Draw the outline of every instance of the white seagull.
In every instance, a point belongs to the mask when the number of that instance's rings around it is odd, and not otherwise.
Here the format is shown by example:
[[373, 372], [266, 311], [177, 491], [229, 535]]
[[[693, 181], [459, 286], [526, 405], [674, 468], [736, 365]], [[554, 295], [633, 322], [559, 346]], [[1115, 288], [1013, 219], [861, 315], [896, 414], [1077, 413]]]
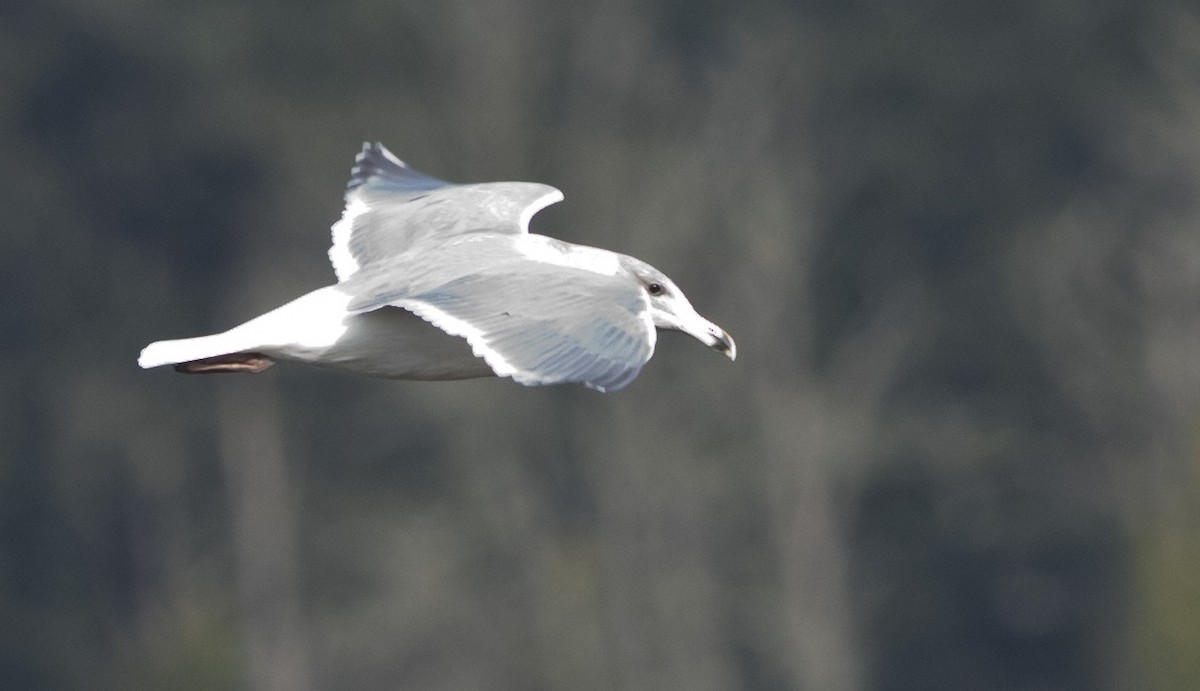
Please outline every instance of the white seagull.
[[364, 145], [348, 182], [342, 218], [333, 225], [330, 257], [338, 282], [305, 295], [221, 334], [151, 343], [141, 353], [138, 364], [145, 369], [169, 364], [186, 373], [259, 372], [279, 361], [292, 361], [379, 377], [420, 380], [446, 380], [501, 375], [528, 386], [576, 382], [604, 392], [627, 387], [653, 354], [658, 329], [680, 330], [734, 360], [735, 342], [724, 330], [699, 315], [676, 285], [661, 272], [635, 257], [528, 233], [528, 221], [539, 210], [564, 198], [558, 188], [520, 181], [455, 185], [415, 171], [378, 143]]

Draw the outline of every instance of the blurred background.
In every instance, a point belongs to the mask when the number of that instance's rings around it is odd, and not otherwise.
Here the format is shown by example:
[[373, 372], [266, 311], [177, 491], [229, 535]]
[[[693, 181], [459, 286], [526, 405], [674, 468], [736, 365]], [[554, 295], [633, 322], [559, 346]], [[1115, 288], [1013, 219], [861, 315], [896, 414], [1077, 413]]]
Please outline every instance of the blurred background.
[[[1019, 690], [1200, 689], [1200, 8], [1182, 0], [871, 1], [387, 1], [9, 0], [0, 10], [0, 689], [358, 689]], [[416, 168], [450, 181], [533, 180], [561, 187], [567, 200], [537, 215], [534, 231], [640, 256], [675, 278], [700, 310], [738, 339], [736, 364], [672, 333], [630, 389], [608, 396], [578, 387], [524, 388], [504, 379], [427, 384], [373, 380], [286, 365], [257, 376], [186, 377], [134, 364], [147, 341], [220, 331], [334, 279], [325, 254], [353, 157], [364, 140], [381, 141]]]

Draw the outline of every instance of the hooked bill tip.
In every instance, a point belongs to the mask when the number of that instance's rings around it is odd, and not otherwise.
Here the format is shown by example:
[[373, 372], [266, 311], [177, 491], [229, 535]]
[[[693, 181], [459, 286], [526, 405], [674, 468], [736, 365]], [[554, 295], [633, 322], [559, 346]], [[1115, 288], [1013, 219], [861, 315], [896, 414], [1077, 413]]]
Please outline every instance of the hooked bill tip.
[[714, 341], [711, 345], [712, 348], [728, 356], [731, 361], [736, 360], [736, 344], [730, 335], [722, 329], [720, 333], [714, 335]]

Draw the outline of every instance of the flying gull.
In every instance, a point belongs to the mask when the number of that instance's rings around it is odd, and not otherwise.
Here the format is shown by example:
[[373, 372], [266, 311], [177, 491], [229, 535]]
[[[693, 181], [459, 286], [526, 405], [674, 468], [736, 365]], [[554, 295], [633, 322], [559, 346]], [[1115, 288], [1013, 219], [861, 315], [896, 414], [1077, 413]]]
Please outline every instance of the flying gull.
[[279, 361], [292, 361], [379, 377], [420, 380], [446, 380], [501, 375], [528, 386], [576, 382], [604, 392], [626, 387], [653, 355], [658, 329], [679, 330], [733, 359], [736, 344], [724, 330], [699, 315], [678, 287], [665, 275], [637, 258], [527, 232], [529, 220], [537, 211], [564, 198], [558, 188], [520, 181], [455, 185], [415, 171], [379, 144], [364, 144], [348, 183], [342, 217], [333, 227], [329, 255], [339, 282], [305, 295], [230, 330], [215, 335], [151, 343], [141, 352], [139, 363], [144, 369], [168, 364], [185, 373], [259, 372]]

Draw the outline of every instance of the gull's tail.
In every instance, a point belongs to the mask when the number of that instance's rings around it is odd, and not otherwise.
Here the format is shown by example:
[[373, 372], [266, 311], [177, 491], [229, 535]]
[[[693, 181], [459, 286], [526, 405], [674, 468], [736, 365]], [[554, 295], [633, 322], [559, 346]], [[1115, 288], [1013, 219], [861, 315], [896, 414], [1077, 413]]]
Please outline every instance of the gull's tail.
[[172, 364], [177, 371], [189, 373], [238, 372], [260, 372], [275, 363], [267, 356], [260, 353], [245, 351], [231, 340], [229, 331], [221, 334], [185, 339], [152, 342], [142, 350], [137, 363], [144, 369]]
[[137, 363], [144, 368], [173, 365], [177, 371], [192, 373], [227, 372], [258, 372], [272, 365], [275, 357], [310, 361], [335, 342], [348, 328], [345, 322], [350, 295], [331, 286], [304, 295], [284, 305], [222, 333], [194, 338], [153, 342], [142, 351]]

